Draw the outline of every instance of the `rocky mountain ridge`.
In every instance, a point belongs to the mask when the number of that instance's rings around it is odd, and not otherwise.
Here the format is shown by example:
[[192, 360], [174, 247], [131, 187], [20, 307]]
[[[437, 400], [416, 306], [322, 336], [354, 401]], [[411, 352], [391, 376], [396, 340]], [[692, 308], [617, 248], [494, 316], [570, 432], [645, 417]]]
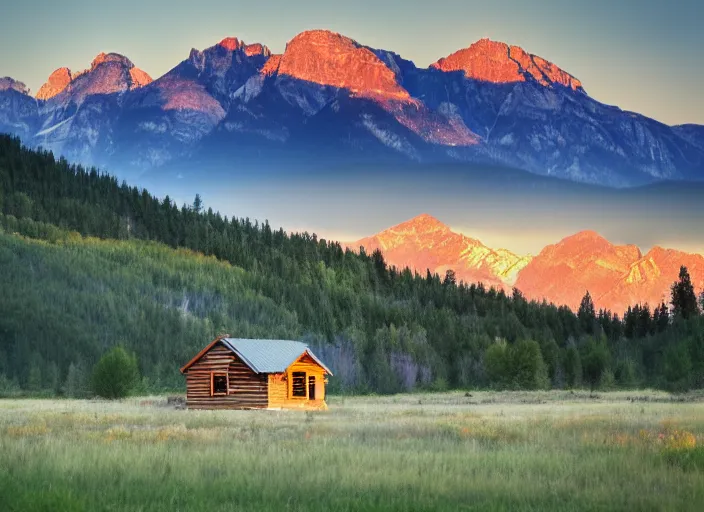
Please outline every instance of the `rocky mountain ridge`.
[[547, 176], [612, 186], [629, 186], [661, 180], [704, 180], [704, 130], [697, 126], [670, 127], [646, 117], [603, 104], [590, 97], [579, 80], [556, 65], [515, 46], [484, 39], [437, 61], [428, 68], [421, 68], [391, 51], [371, 48], [342, 35], [321, 29], [300, 33], [289, 42], [283, 54], [275, 55], [262, 43], [248, 44], [232, 36], [203, 51], [193, 49], [187, 58], [155, 81], [125, 57], [114, 53], [100, 54], [86, 71], [75, 73], [65, 67], [55, 70], [33, 99], [21, 84], [9, 78], [0, 83], [0, 131], [16, 134], [29, 146], [41, 146], [80, 163], [105, 166], [123, 176], [161, 170], [190, 161], [221, 167], [302, 164], [306, 166], [354, 162], [435, 163], [459, 162], [499, 164]]
[[381, 251], [388, 263], [399, 268], [407, 267], [424, 274], [427, 269], [444, 277], [447, 270], [454, 270], [457, 279], [468, 283], [481, 282], [488, 286], [510, 289], [518, 274], [531, 260], [531, 256], [519, 256], [505, 249], [493, 250], [477, 240], [455, 232], [435, 218], [427, 214], [423, 214], [410, 220], [388, 229], [378, 234], [346, 245], [355, 251], [364, 246], [366, 252], [370, 254], [377, 249]]
[[481, 283], [510, 292], [515, 285], [528, 299], [566, 305], [576, 311], [586, 291], [590, 292], [597, 308], [607, 309], [620, 315], [630, 306], [637, 304], [648, 304], [653, 307], [670, 300], [670, 286], [677, 280], [680, 266], [687, 266], [697, 293], [704, 290], [704, 256], [655, 246], [644, 255], [638, 247], [631, 245], [614, 245], [596, 232], [582, 231], [546, 247], [536, 256], [520, 256], [506, 250], [489, 248], [479, 241], [455, 232], [434, 217], [424, 214], [372, 236], [346, 245], [356, 251], [362, 246], [368, 254], [378, 249], [382, 252], [388, 264], [401, 268], [409, 267], [422, 275], [428, 270], [443, 277], [448, 269], [454, 270], [458, 280], [468, 283]]

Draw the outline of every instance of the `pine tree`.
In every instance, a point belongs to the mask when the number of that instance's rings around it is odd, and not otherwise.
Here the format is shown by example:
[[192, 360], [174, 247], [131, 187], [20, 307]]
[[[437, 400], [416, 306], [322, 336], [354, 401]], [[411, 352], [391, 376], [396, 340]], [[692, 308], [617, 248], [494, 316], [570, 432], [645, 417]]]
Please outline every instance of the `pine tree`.
[[446, 272], [445, 277], [443, 283], [444, 286], [454, 286], [457, 284], [456, 275], [455, 271], [449, 268]]
[[593, 334], [596, 321], [596, 313], [594, 304], [589, 291], [587, 291], [581, 302], [577, 315], [583, 332]]
[[502, 388], [507, 386], [511, 377], [510, 372], [510, 355], [507, 344], [505, 340], [497, 340], [488, 347], [484, 354], [484, 366], [490, 386], [498, 388]]
[[543, 359], [539, 344], [532, 340], [524, 340], [518, 342], [510, 348], [510, 371], [513, 387], [520, 389], [546, 389], [549, 385], [549, 380], [546, 366]]
[[645, 303], [640, 309], [638, 313], [637, 324], [638, 322], [637, 335], [640, 339], [646, 336], [651, 333], [652, 320], [651, 317], [649, 305]]
[[575, 388], [580, 386], [582, 381], [582, 368], [580, 355], [578, 350], [574, 345], [570, 345], [566, 350], [564, 357], [563, 365], [565, 374], [566, 385], [570, 388]]
[[696, 316], [699, 312], [699, 308], [697, 302], [697, 298], [692, 284], [690, 275], [686, 267], [681, 266], [678, 281], [673, 284], [671, 288], [671, 301], [673, 308], [673, 313], [676, 317], [680, 317], [686, 319]]
[[196, 214], [200, 214], [202, 212], [203, 208], [203, 203], [200, 194], [196, 194], [192, 207], [192, 209]]
[[661, 333], [666, 331], [669, 325], [670, 317], [669, 309], [668, 308], [664, 301], [662, 301], [658, 309], [656, 309], [657, 316], [656, 325], [657, 332]]

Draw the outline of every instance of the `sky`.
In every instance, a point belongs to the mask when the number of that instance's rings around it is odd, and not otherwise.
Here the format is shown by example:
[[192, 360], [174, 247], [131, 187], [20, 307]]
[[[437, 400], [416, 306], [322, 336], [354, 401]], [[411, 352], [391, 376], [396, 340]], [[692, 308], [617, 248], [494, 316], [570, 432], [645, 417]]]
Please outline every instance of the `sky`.
[[155, 79], [187, 57], [191, 48], [205, 49], [227, 36], [235, 36], [247, 42], [262, 42], [275, 53], [284, 51], [286, 42], [305, 29], [324, 28], [339, 32], [369, 46], [391, 50], [423, 67], [483, 37], [522, 46], [526, 51], [544, 57], [580, 79], [589, 95], [600, 101], [644, 114], [668, 124], [704, 123], [704, 104], [699, 93], [704, 81], [701, 53], [704, 37], [699, 25], [704, 18], [704, 3], [700, 0], [591, 0], [587, 2], [549, 0], [530, 2], [523, 0], [435, 0], [428, 2], [401, 0], [358, 0], [345, 2], [314, 0], [182, 1], [126, 0], [105, 3], [93, 0], [65, 0], [57, 3], [44, 0], [26, 0], [4, 3], [0, 20], [0, 75], [24, 81], [35, 93], [53, 70], [64, 65], [75, 71], [87, 68], [99, 52], [116, 52], [125, 55]]

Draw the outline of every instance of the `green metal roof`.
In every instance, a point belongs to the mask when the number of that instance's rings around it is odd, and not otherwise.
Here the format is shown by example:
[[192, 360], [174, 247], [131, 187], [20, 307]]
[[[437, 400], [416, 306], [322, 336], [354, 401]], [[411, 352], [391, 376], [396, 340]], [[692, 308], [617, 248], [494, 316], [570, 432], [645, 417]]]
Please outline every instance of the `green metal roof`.
[[286, 340], [223, 338], [222, 342], [248, 365], [256, 373], [282, 373], [294, 362], [305, 353], [311, 357], [332, 376], [332, 373], [310, 350], [307, 344], [298, 341]]

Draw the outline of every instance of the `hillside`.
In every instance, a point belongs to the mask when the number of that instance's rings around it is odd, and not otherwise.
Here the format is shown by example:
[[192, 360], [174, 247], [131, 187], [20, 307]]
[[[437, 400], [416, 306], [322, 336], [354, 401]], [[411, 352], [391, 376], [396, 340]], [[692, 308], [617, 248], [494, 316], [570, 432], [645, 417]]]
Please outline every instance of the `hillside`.
[[[0, 286], [0, 393], [18, 389], [57, 392], [78, 381], [106, 349], [120, 343], [137, 353], [147, 389], [171, 388], [181, 383], [178, 369], [191, 352], [217, 333], [273, 337], [289, 336], [307, 340], [334, 370], [333, 390], [391, 392], [415, 389], [476, 386], [525, 387], [561, 386], [610, 382], [684, 388], [704, 383], [703, 327], [700, 315], [672, 319], [637, 310], [623, 320], [587, 309], [576, 314], [564, 307], [527, 301], [520, 293], [509, 295], [480, 286], [444, 282], [438, 274], [423, 276], [389, 267], [380, 251], [359, 255], [308, 233], [290, 234], [247, 219], [226, 218], [211, 210], [203, 211], [198, 197], [191, 206], [177, 207], [168, 197], [159, 199], [104, 174], [55, 160], [50, 153], [27, 150], [15, 139], [0, 136]], [[515, 363], [528, 365], [515, 374]]]

